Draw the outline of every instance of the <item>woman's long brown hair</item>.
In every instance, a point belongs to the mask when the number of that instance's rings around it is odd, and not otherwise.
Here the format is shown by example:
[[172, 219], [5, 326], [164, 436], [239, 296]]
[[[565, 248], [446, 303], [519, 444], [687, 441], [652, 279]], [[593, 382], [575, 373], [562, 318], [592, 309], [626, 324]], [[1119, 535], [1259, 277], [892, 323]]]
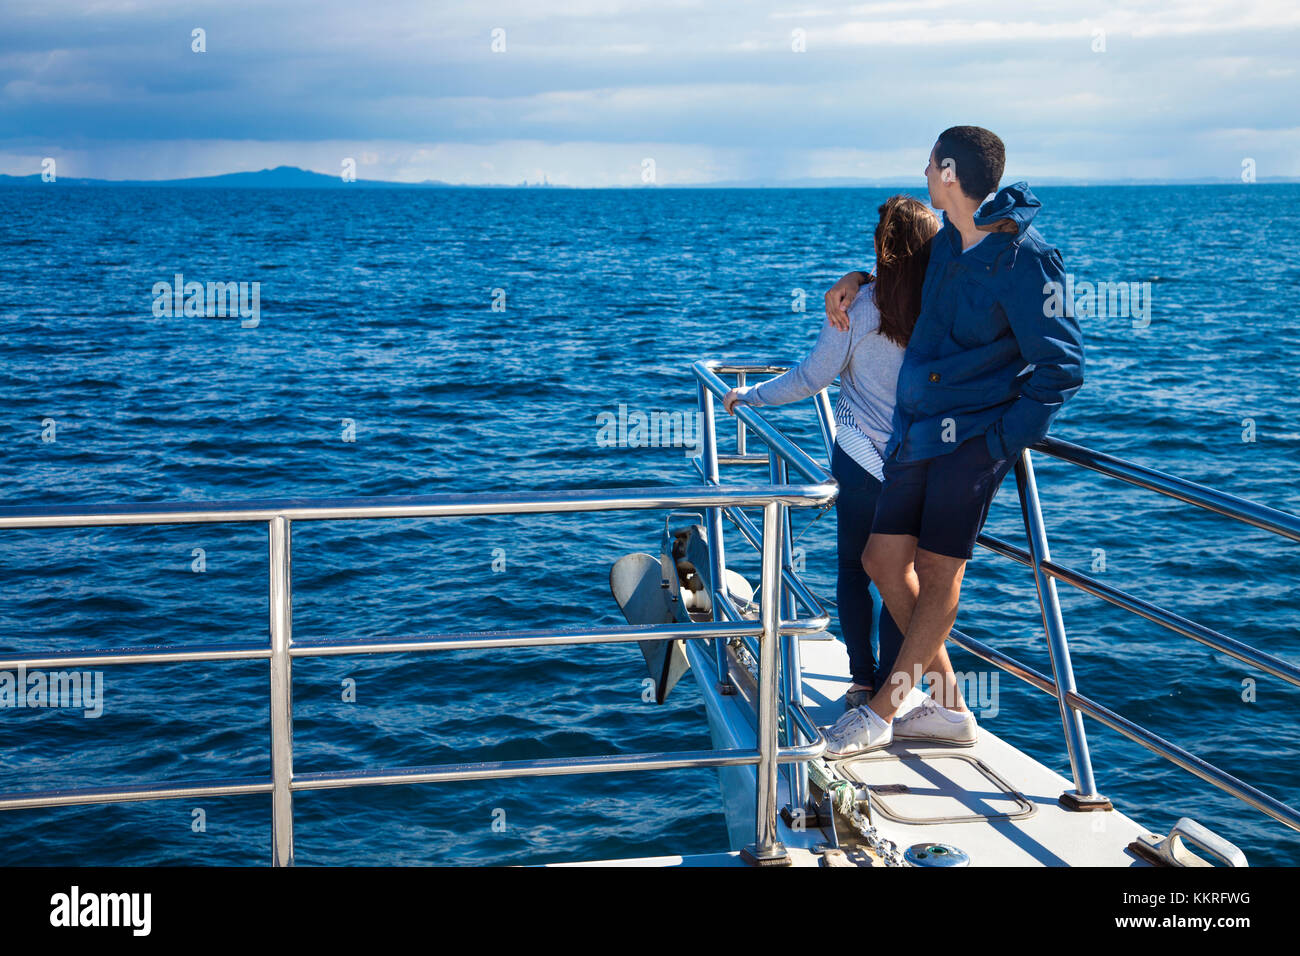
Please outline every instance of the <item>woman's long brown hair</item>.
[[922, 287], [930, 255], [931, 243], [939, 228], [939, 222], [925, 204], [910, 196], [896, 194], [879, 207], [879, 220], [875, 230], [876, 271], [874, 290], [874, 300], [880, 314], [880, 334], [901, 347], [906, 347], [920, 312]]

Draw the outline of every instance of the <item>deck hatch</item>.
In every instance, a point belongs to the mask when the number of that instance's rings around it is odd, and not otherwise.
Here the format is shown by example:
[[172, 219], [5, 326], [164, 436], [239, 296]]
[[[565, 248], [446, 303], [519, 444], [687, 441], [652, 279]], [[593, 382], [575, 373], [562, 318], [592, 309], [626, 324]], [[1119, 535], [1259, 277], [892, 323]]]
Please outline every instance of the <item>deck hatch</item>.
[[887, 819], [906, 824], [921, 825], [1022, 819], [1033, 815], [1037, 808], [981, 760], [968, 754], [939, 750], [920, 750], [895, 754], [887, 753], [870, 754], [840, 762], [837, 767], [845, 777], [869, 787], [875, 809]]

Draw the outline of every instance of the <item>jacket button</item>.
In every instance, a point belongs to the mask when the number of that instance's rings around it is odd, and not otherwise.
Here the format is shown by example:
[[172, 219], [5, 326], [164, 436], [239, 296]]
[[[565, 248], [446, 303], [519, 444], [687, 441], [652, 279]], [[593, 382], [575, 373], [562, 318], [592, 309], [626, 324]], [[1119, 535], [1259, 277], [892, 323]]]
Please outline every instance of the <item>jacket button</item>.
[[940, 374], [936, 372], [931, 372], [929, 375], [929, 381], [932, 383], [938, 383], [940, 380]]

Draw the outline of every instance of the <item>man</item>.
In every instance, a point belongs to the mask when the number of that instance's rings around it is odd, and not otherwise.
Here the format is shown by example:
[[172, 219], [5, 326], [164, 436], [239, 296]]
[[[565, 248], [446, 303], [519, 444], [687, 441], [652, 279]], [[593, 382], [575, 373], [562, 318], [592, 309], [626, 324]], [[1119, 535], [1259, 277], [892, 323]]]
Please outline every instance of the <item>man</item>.
[[[976, 722], [962, 699], [943, 643], [955, 622], [963, 574], [997, 488], [1024, 449], [1044, 437], [1054, 416], [1083, 383], [1082, 334], [1068, 306], [1059, 308], [1065, 275], [1059, 253], [1029, 224], [1041, 205], [1023, 182], [1005, 188], [985, 202], [1001, 181], [1005, 160], [1003, 141], [986, 129], [962, 125], [941, 133], [925, 171], [932, 206], [943, 213], [944, 226], [934, 238], [923, 290], [921, 312], [903, 360], [881, 492], [862, 563], [905, 637], [890, 679], [866, 705], [849, 712], [830, 730], [828, 755], [840, 757], [888, 746], [894, 739], [927, 739], [968, 746], [976, 743]], [[826, 296], [827, 314], [836, 327], [848, 326], [844, 309], [866, 277], [850, 272]], [[923, 670], [929, 672], [930, 698], [909, 713], [894, 719]]]

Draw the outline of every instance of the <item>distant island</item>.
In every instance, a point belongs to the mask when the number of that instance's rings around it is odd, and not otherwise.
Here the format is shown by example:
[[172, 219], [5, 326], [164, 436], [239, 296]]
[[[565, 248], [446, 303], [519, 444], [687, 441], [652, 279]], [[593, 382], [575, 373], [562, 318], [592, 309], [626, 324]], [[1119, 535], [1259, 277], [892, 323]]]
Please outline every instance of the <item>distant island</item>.
[[[923, 189], [923, 181], [895, 177], [875, 178], [842, 177], [732, 180], [689, 184], [580, 187], [558, 185], [545, 180], [539, 183], [497, 184], [458, 184], [435, 180], [408, 182], [357, 179], [346, 182], [342, 177], [289, 166], [280, 166], [271, 169], [237, 172], [201, 177], [160, 180], [114, 180], [58, 176], [54, 183], [45, 183], [40, 172], [22, 176], [0, 174], [0, 186], [47, 186], [52, 185], [134, 187], [318, 189], [440, 189], [463, 188], [501, 189], [553, 189], [598, 188], [604, 189], [723, 188], [890, 188]], [[1032, 185], [1052, 186], [1245, 185], [1239, 178], [1228, 177], [1191, 180], [1154, 179], [1126, 179], [1093, 181], [1055, 177], [1031, 178]], [[1259, 177], [1258, 184], [1300, 183], [1297, 177]], [[1015, 177], [1007, 177], [1004, 181], [1013, 182]]]
[[[279, 189], [314, 188], [451, 188], [453, 184], [432, 180], [416, 183], [406, 183], [358, 179], [351, 182], [344, 181], [341, 176], [325, 174], [291, 166], [281, 166], [258, 171], [236, 172], [203, 177], [161, 180], [113, 180], [57, 176], [54, 185], [131, 186], [205, 188], [272, 188]], [[0, 185], [52, 185], [44, 182], [40, 172], [26, 176], [0, 175]]]

